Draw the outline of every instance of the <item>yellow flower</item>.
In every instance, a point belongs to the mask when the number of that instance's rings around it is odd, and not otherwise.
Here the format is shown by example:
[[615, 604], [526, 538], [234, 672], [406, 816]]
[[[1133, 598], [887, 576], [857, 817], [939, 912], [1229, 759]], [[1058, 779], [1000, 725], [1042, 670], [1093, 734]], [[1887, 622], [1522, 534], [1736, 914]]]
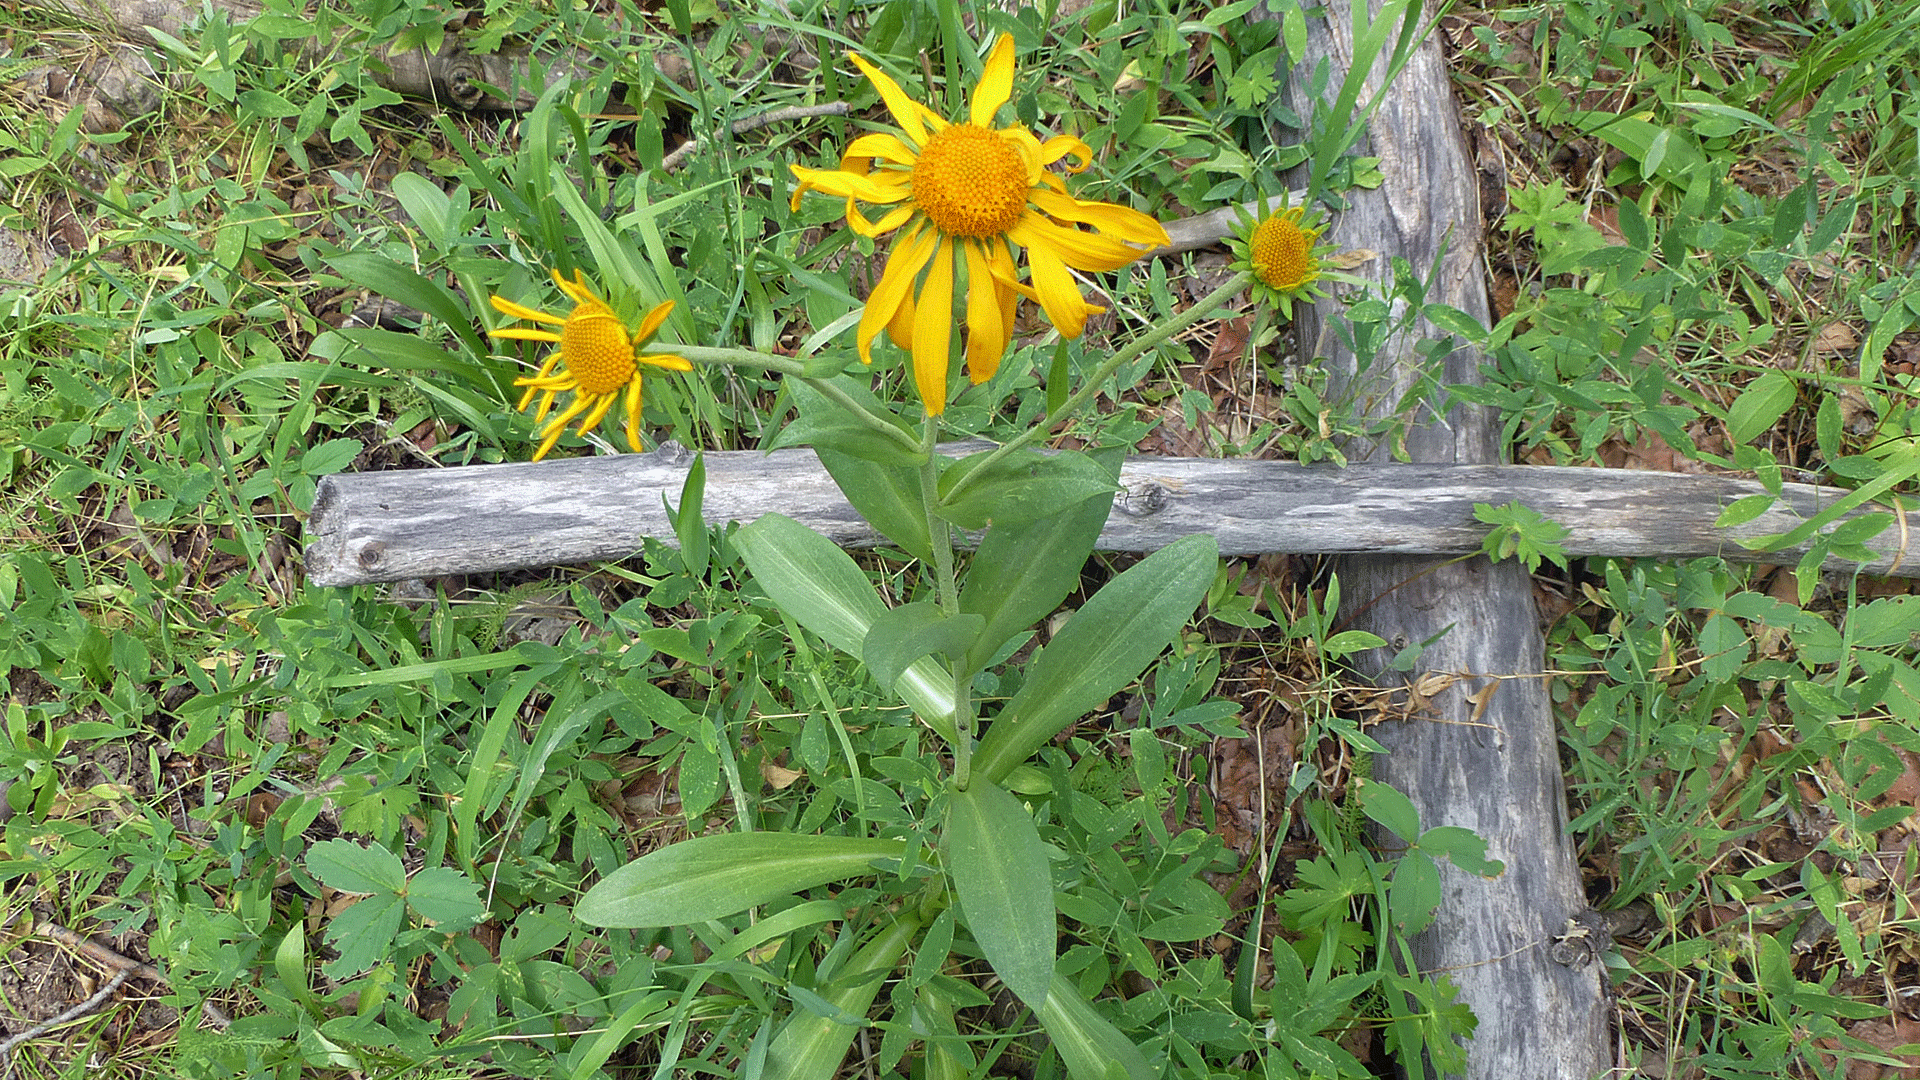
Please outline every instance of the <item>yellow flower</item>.
[[1282, 292], [1296, 292], [1320, 277], [1321, 264], [1315, 253], [1315, 244], [1320, 234], [1320, 229], [1302, 228], [1305, 207], [1294, 207], [1267, 217], [1254, 228], [1250, 241], [1250, 261], [1255, 274], [1269, 287]]
[[1232, 268], [1252, 273], [1256, 280], [1251, 292], [1290, 318], [1295, 299], [1310, 301], [1327, 296], [1321, 283], [1328, 264], [1324, 258], [1335, 253], [1335, 247], [1318, 243], [1326, 227], [1316, 212], [1311, 215], [1306, 207], [1289, 207], [1284, 196], [1271, 212], [1255, 221], [1242, 216], [1242, 229], [1231, 241], [1236, 257]]
[[[850, 58], [879, 91], [900, 131], [863, 134], [846, 148], [837, 171], [791, 166], [797, 181], [792, 207], [811, 189], [845, 199], [848, 225], [871, 238], [901, 229], [862, 315], [856, 338], [861, 360], [871, 363], [871, 344], [884, 327], [897, 345], [912, 350], [915, 381], [929, 416], [944, 412], [957, 267], [965, 266], [967, 370], [975, 385], [993, 376], [1012, 337], [1015, 307], [1021, 295], [1037, 301], [1063, 336], [1078, 337], [1089, 314], [1103, 310], [1084, 301], [1069, 270], [1115, 270], [1143, 254], [1138, 246], [1167, 244], [1166, 231], [1150, 216], [1118, 205], [1074, 199], [1048, 167], [1072, 156], [1068, 171], [1079, 172], [1091, 162], [1091, 150], [1080, 139], [1062, 135], [1042, 141], [1023, 127], [992, 128], [994, 117], [1011, 96], [1014, 68], [1012, 39], [1002, 35], [989, 54], [964, 123], [950, 123], [908, 97], [896, 83], [856, 53]], [[1032, 285], [1022, 283], [1013, 250], [1025, 250]], [[874, 221], [864, 215], [859, 202], [888, 208]]]
[[572, 403], [540, 431], [542, 442], [532, 459], [538, 461], [550, 451], [571, 421], [581, 416], [578, 432], [582, 436], [595, 427], [624, 395], [628, 443], [634, 451], [641, 451], [640, 424], [642, 401], [641, 364], [677, 371], [690, 371], [693, 365], [679, 356], [641, 352], [674, 309], [670, 300], [653, 308], [631, 333], [611, 308], [587, 284], [583, 273], [576, 271], [575, 282], [568, 282], [554, 269], [552, 279], [577, 306], [564, 318], [520, 305], [497, 295], [490, 297], [494, 309], [514, 318], [560, 326], [559, 332], [527, 327], [514, 327], [489, 331], [492, 337], [557, 343], [560, 347], [549, 356], [535, 376], [516, 379], [513, 385], [527, 388], [516, 409], [525, 410], [536, 394], [542, 396], [534, 423], [543, 423], [558, 393], [573, 392]]

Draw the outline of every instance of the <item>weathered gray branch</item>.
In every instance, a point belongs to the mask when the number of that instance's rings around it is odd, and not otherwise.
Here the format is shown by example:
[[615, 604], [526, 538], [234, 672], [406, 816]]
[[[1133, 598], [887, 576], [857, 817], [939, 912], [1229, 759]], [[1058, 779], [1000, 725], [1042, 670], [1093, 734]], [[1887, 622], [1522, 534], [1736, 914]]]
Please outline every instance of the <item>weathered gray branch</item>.
[[[1488, 528], [1473, 518], [1473, 504], [1521, 502], [1571, 529], [1565, 548], [1574, 555], [1722, 556], [1741, 561], [1792, 561], [1801, 550], [1760, 555], [1737, 545], [1739, 540], [1784, 531], [1846, 494], [1834, 489], [1789, 484], [1776, 508], [1742, 527], [1718, 530], [1711, 524], [1725, 504], [1763, 489], [1755, 482], [1717, 477], [1575, 468], [1426, 465], [1309, 467], [1273, 462], [1148, 457], [1129, 460], [1101, 548], [1146, 552], [1192, 532], [1212, 533], [1229, 555], [1273, 552], [1458, 554], [1478, 550]], [[312, 582], [330, 586], [622, 558], [637, 552], [645, 535], [672, 542], [662, 499], [677, 503], [692, 457], [686, 450], [673, 446], [655, 453], [446, 469], [334, 475], [323, 479], [308, 524], [307, 571]], [[884, 542], [844, 500], [809, 449], [765, 454], [749, 451], [706, 453], [705, 514], [716, 525], [779, 510], [847, 546], [872, 546]], [[1920, 576], [1920, 557], [1902, 558], [1903, 531], [1896, 526], [1872, 542], [1880, 556], [1867, 570]]]
[[[1483, 838], [1505, 871], [1490, 880], [1445, 863], [1440, 868], [1441, 899], [1433, 922], [1408, 942], [1419, 972], [1449, 979], [1478, 1020], [1458, 1076], [1473, 1080], [1590, 1080], [1607, 1072], [1613, 1057], [1602, 940], [1583, 950], [1559, 947], [1589, 913], [1568, 830], [1556, 723], [1544, 679], [1544, 643], [1527, 574], [1517, 563], [1368, 554], [1337, 559], [1344, 618], [1389, 643], [1353, 658], [1380, 685], [1408, 685], [1422, 701], [1418, 715], [1377, 725], [1370, 731], [1387, 752], [1373, 757], [1374, 777], [1408, 796], [1423, 827], [1463, 826]], [[1490, 322], [1477, 187], [1437, 40], [1429, 35], [1397, 78], [1387, 85], [1384, 56], [1367, 73], [1366, 94], [1379, 105], [1354, 152], [1378, 156], [1384, 181], [1376, 190], [1349, 192], [1350, 208], [1333, 219], [1328, 233], [1342, 246], [1380, 249], [1431, 275], [1425, 297]], [[1326, 365], [1332, 395], [1363, 417], [1388, 418], [1429, 378], [1443, 385], [1479, 382], [1482, 356], [1463, 348], [1433, 366], [1417, 348], [1420, 337], [1445, 337], [1422, 319], [1372, 357], [1358, 357], [1333, 330], [1346, 311], [1338, 299], [1297, 307], [1296, 334], [1307, 358]], [[1315, 71], [1336, 88], [1355, 63], [1355, 36], [1348, 5], [1330, 5], [1309, 18], [1308, 44], [1300, 63], [1285, 72], [1288, 103], [1318, 131], [1352, 120], [1314, 107]], [[1427, 411], [1407, 433], [1404, 445], [1413, 461], [1485, 467], [1502, 459], [1499, 422], [1494, 410], [1461, 405], [1438, 417]], [[1386, 462], [1388, 447], [1356, 440], [1345, 448], [1350, 461]], [[1385, 295], [1394, 283], [1387, 259], [1358, 269]], [[1429, 641], [1407, 673], [1389, 663], [1406, 647]], [[1667, 508], [1629, 498], [1632, 516], [1658, 519]], [[1707, 522], [1718, 509], [1713, 502], [1682, 502], [1673, 513], [1690, 507]], [[1403, 843], [1380, 828], [1374, 839], [1386, 851]], [[1372, 18], [1381, 18], [1382, 0], [1369, 0]], [[1666, 523], [1649, 519], [1640, 525], [1662, 532]]]

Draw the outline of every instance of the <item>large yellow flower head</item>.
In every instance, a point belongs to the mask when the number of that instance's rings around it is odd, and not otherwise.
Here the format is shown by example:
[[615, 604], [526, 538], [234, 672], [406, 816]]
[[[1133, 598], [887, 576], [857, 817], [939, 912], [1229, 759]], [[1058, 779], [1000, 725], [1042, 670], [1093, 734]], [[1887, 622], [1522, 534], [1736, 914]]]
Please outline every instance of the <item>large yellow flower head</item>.
[[532, 459], [538, 461], [552, 449], [569, 423], [580, 417], [579, 434], [584, 436], [605, 417], [615, 403], [624, 397], [628, 443], [633, 450], [641, 452], [640, 427], [642, 392], [640, 365], [690, 372], [692, 365], [680, 356], [642, 352], [674, 309], [672, 300], [656, 305], [631, 333], [609, 305], [590, 288], [580, 271], [570, 283], [554, 269], [552, 279], [576, 305], [565, 318], [521, 305], [496, 295], [490, 298], [494, 309], [514, 318], [560, 326], [559, 332], [527, 327], [509, 327], [488, 332], [493, 337], [558, 343], [535, 376], [515, 379], [514, 385], [527, 388], [516, 408], [524, 411], [537, 393], [542, 398], [535, 416], [536, 425], [545, 421], [558, 393], [573, 392], [573, 401], [540, 431], [542, 442]]
[[[1023, 127], [992, 128], [994, 117], [1011, 96], [1014, 72], [1012, 39], [1003, 35], [992, 48], [972, 97], [967, 122], [950, 123], [905, 95], [900, 86], [856, 53], [850, 58], [879, 91], [900, 131], [865, 134], [847, 146], [837, 171], [795, 167], [794, 210], [809, 189], [845, 199], [848, 225], [869, 238], [903, 229], [867, 302], [856, 334], [860, 357], [870, 364], [872, 343], [884, 327], [897, 344], [912, 351], [915, 381], [928, 415], [939, 415], [945, 407], [956, 268], [965, 264], [967, 370], [975, 385], [992, 377], [1012, 337], [1015, 307], [1022, 294], [1041, 304], [1051, 322], [1069, 339], [1081, 333], [1088, 315], [1104, 309], [1086, 303], [1069, 270], [1115, 270], [1143, 254], [1139, 245], [1166, 245], [1167, 233], [1152, 217], [1118, 205], [1074, 199], [1048, 167], [1071, 157], [1067, 171], [1079, 172], [1092, 161], [1085, 142], [1064, 134], [1042, 141]], [[1021, 282], [1014, 249], [1025, 250], [1032, 285]], [[888, 208], [875, 221], [861, 212], [860, 202]]]

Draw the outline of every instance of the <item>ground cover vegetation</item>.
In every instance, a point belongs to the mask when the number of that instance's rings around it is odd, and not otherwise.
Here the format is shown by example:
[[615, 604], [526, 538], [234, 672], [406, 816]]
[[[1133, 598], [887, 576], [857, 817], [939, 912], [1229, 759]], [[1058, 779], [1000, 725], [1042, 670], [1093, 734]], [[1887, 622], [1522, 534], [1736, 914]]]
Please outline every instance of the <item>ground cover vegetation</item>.
[[[7, 1051], [17, 1076], [623, 1076], [693, 1074], [1364, 1076], [1451, 1062], [1473, 1023], [1441, 980], [1411, 978], [1396, 946], [1428, 918], [1432, 857], [1480, 868], [1472, 839], [1421, 828], [1397, 794], [1368, 780], [1366, 724], [1410, 705], [1342, 677], [1340, 658], [1378, 643], [1339, 627], [1338, 584], [1310, 557], [1219, 563], [1203, 547], [1042, 568], [1044, 612], [968, 606], [1034, 537], [1016, 521], [949, 565], [926, 511], [961, 484], [923, 484], [925, 438], [1013, 438], [1085, 396], [1068, 438], [1095, 470], [1123, 450], [1327, 461], [1362, 423], [1292, 351], [1282, 307], [1307, 288], [1350, 297], [1349, 333], [1380, 339], [1388, 298], [1342, 291], [1338, 202], [1379, 174], [1350, 150], [1337, 78], [1318, 108], [1282, 96], [1275, 66], [1300, 48], [1301, 12], [1162, 2], [964, 12], [955, 4], [345, 6], [232, 17], [213, 7], [145, 44], [153, 92], [104, 100], [64, 74], [125, 50], [95, 25], [39, 7], [15, 8], [3, 61], [1, 250], [25, 249], [0, 282], [0, 654], [5, 664], [6, 1025], [21, 1033], [90, 996], [114, 966], [61, 927], [161, 969]], [[1486, 385], [1435, 389], [1502, 410], [1518, 460], [1817, 480], [1885, 501], [1918, 475], [1914, 258], [1919, 14], [1898, 3], [1569, 2], [1456, 8], [1439, 20], [1482, 179], [1497, 325], [1426, 312], [1488, 355]], [[1796, 567], [1563, 558], [1552, 523], [1518, 506], [1485, 508], [1489, 552], [1536, 570], [1584, 875], [1619, 939], [1607, 953], [1625, 1065], [1648, 1077], [1866, 1077], [1919, 1074], [1911, 808], [1920, 794], [1920, 611], [1904, 583], [1820, 568], [1861, 551], [1843, 529]], [[631, 437], [718, 450], [824, 444], [895, 545], [853, 560], [771, 524], [707, 530], [690, 482], [674, 536], [619, 564], [338, 591], [305, 583], [297, 551], [318, 478], [334, 471], [455, 466], [627, 445]], [[912, 222], [855, 220], [824, 174], [878, 131], [925, 141], [849, 51], [944, 120], [1005, 92], [997, 121], [1030, 131], [1074, 197], [1167, 220], [1272, 193], [1283, 168], [1310, 172], [1316, 199], [1227, 250], [1056, 274], [1047, 240], [1009, 271], [971, 242], [936, 251], [973, 288], [950, 364], [926, 359], [928, 292], [864, 316]], [[531, 109], [470, 115], [407, 103], [380, 86], [370, 48], [456, 42], [573, 57], [531, 77]], [[717, 834], [776, 887], [736, 906], [647, 911], [646, 868]], [[987, 737], [974, 782], [955, 726], [1015, 703], [1062, 718], [1039, 737]], [[858, 592], [918, 651], [873, 651], [825, 608]], [[1104, 624], [1141, 631], [1099, 685], [1061, 674]], [[1288, 288], [1201, 310], [1235, 273], [1279, 268]], [[549, 365], [586, 298], [607, 308], [569, 367]], [[851, 114], [732, 129], [765, 109], [845, 101]], [[1011, 882], [978, 849], [1014, 834], [1033, 874]], [[599, 367], [656, 341], [639, 394]], [[822, 837], [829, 872], [792, 869], [792, 834]], [[1058, 920], [1039, 931], [1017, 908], [1038, 878]], [[1368, 821], [1412, 847], [1398, 864], [1369, 851]], [[1152, 578], [1179, 602], [1116, 601]], [[888, 434], [843, 409], [907, 418]], [[998, 41], [1019, 59], [1001, 90]]]

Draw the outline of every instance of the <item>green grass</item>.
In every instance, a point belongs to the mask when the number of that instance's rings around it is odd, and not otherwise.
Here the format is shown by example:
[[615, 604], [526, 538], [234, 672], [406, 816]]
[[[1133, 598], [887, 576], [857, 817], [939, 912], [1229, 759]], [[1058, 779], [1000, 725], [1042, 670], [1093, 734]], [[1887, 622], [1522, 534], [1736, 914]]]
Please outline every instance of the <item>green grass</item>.
[[[549, 305], [546, 267], [581, 268], [633, 309], [676, 298], [675, 339], [790, 353], [844, 339], [879, 259], [825, 198], [788, 211], [789, 162], [823, 164], [883, 111], [839, 55], [858, 45], [925, 99], [956, 108], [977, 77], [976, 29], [949, 3], [791, 5], [790, 14], [512, 4], [469, 17], [479, 45], [582, 48], [595, 63], [514, 116], [420, 110], [374, 85], [369, 45], [440, 37], [446, 11], [419, 5], [334, 6], [315, 26], [273, 12], [244, 27], [211, 20], [154, 49], [174, 76], [151, 113], [90, 133], [70, 103], [11, 90], [0, 123], [0, 225], [67, 245], [39, 280], [0, 280], [0, 662], [9, 672], [1, 752], [7, 900], [155, 963], [169, 979], [18, 1049], [19, 1076], [79, 1076], [98, 1052], [112, 1076], [644, 1076], [660, 1065], [731, 1075], [764, 1052], [781, 1018], [822, 1004], [862, 925], [894, 897], [884, 882], [840, 891], [837, 912], [720, 963], [737, 925], [602, 932], [571, 918], [583, 890], [649, 848], [746, 817], [763, 829], [926, 828], [940, 753], [849, 657], [795, 631], [718, 530], [703, 561], [656, 543], [622, 565], [431, 581], [424, 589], [321, 590], [304, 582], [298, 548], [318, 477], [341, 471], [524, 460], [536, 442], [510, 382], [541, 355], [491, 341], [490, 292]], [[1912, 264], [1920, 119], [1914, 14], [1897, 3], [1572, 2], [1456, 10], [1443, 25], [1482, 169], [1501, 173], [1486, 238], [1500, 305], [1484, 387], [1457, 392], [1502, 410], [1517, 459], [1558, 464], [1657, 462], [1896, 493], [1914, 490], [1919, 299]], [[1575, 833], [1595, 905], [1649, 912], [1609, 956], [1626, 1059], [1649, 1077], [1851, 1076], [1902, 1057], [1913, 946], [1911, 805], [1920, 794], [1920, 610], [1903, 581], [1709, 561], [1593, 560], [1541, 571]], [[1042, 803], [1065, 931], [1057, 970], [1124, 1035], [1183, 1076], [1390, 1071], [1397, 1051], [1445, 1048], [1464, 1021], [1439, 992], [1410, 1020], [1382, 985], [1389, 890], [1357, 842], [1362, 806], [1347, 794], [1370, 691], [1347, 681], [1324, 579], [1275, 566], [1227, 566], [1179, 650], [1011, 783]], [[1021, 42], [1014, 115], [1086, 138], [1096, 157], [1075, 191], [1171, 217], [1251, 198], [1333, 135], [1294, 144], [1272, 74], [1288, 30], [1195, 2], [990, 15]], [[1213, 322], [1118, 373], [1115, 407], [1083, 430], [1130, 443], [1164, 420], [1167, 435], [1315, 460], [1361, 426], [1307, 369], [1243, 347], [1209, 358]], [[880, 994], [866, 1044], [880, 1073], [961, 1067], [1065, 1074], [980, 962], [911, 970]], [[1107, 276], [1111, 312], [1060, 354], [1044, 325], [1018, 340], [995, 380], [948, 411], [950, 434], [1008, 438], [1046, 410], [1049, 372], [1080, 373], [1205, 290], [1200, 256]], [[776, 376], [705, 367], [648, 384], [648, 436], [717, 450], [771, 446], [795, 404]], [[6, 963], [44, 996], [12, 1004], [37, 1019], [84, 997], [75, 960], [16, 933]], [[718, 138], [670, 175], [656, 167], [677, 142], [769, 108], [845, 98], [854, 113]], [[33, 10], [0, 63], [78, 63], [104, 34]], [[1296, 759], [1266, 762], [1269, 804], [1221, 761], [1215, 738], [1233, 727], [1284, 732]], [[932, 569], [882, 552], [860, 566], [900, 599], [931, 594]], [[425, 315], [414, 325], [343, 325], [369, 285]], [[1019, 665], [976, 684], [987, 699], [1018, 692]], [[1367, 177], [1368, 162], [1331, 157], [1332, 187]], [[1071, 608], [1128, 563], [1096, 560]], [[1239, 332], [1270, 348], [1289, 344], [1259, 320]], [[903, 385], [898, 358], [881, 358], [878, 386]], [[1517, 508], [1514, 535], [1548, 537]]]

